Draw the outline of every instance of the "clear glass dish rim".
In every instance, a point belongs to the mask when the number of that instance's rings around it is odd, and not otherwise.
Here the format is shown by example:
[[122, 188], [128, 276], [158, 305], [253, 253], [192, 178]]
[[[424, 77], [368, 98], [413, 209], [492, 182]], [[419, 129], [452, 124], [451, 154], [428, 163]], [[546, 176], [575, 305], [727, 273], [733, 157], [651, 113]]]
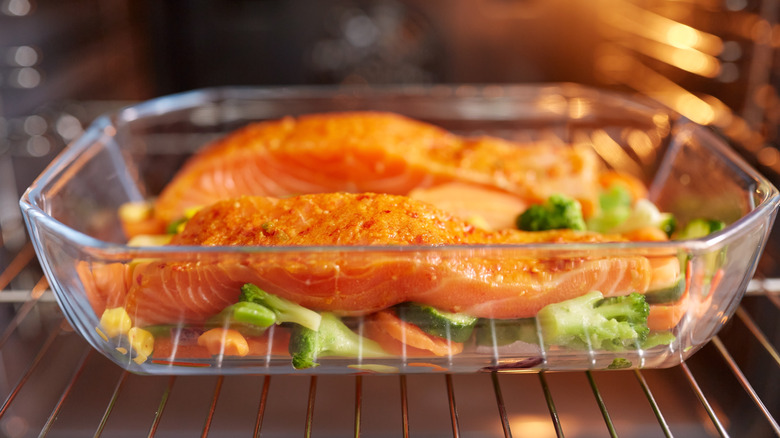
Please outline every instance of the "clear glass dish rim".
[[490, 98], [489, 94], [478, 94], [476, 90], [503, 89], [511, 92], [501, 94], [501, 98], [519, 98], [530, 94], [539, 95], [541, 90], [556, 90], [571, 93], [597, 93], [644, 111], [663, 108], [649, 100], [639, 100], [634, 96], [567, 83], [547, 83], [537, 85], [476, 84], [417, 86], [345, 87], [312, 86], [280, 87], [219, 87], [200, 89], [164, 96], [141, 102], [102, 115], [92, 122], [82, 135], [69, 144], [44, 170], [26, 190], [19, 201], [23, 211], [42, 225], [87, 252], [98, 253], [108, 258], [184, 254], [255, 254], [313, 252], [362, 253], [379, 252], [410, 253], [431, 252], [496, 251], [500, 250], [513, 251], [522, 250], [553, 253], [560, 252], [572, 253], [588, 251], [631, 253], [673, 254], [681, 249], [694, 253], [704, 252], [733, 239], [773, 214], [780, 201], [780, 193], [777, 188], [736, 153], [727, 146], [727, 141], [707, 127], [687, 122], [691, 129], [708, 138], [707, 148], [718, 153], [752, 179], [763, 199], [749, 212], [717, 233], [699, 239], [657, 242], [543, 243], [527, 244], [490, 244], [425, 246], [407, 245], [265, 246], [132, 246], [100, 240], [67, 226], [43, 210], [42, 188], [62, 176], [62, 172], [89, 148], [119, 122], [128, 123], [139, 118], [163, 115], [170, 112], [232, 99], [265, 98], [282, 100], [293, 98], [331, 98], [341, 95], [362, 98], [373, 96], [408, 96], [434, 99], [442, 96], [463, 99], [455, 93], [461, 87], [467, 87], [474, 92], [465, 98]]

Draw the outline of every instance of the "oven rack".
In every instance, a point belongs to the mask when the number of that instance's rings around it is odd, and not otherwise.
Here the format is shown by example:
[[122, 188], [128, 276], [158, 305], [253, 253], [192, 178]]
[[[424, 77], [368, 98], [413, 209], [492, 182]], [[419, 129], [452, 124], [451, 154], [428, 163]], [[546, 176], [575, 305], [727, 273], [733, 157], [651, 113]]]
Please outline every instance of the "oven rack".
[[81, 437], [267, 436], [360, 437], [408, 436], [499, 437], [525, 436], [540, 437], [641, 437], [780, 436], [780, 354], [780, 291], [776, 288], [779, 279], [756, 277], [737, 312], [718, 335], [685, 363], [669, 369], [571, 372], [400, 375], [314, 376], [142, 376], [127, 373], [93, 350], [65, 321], [38, 266], [30, 242], [25, 243], [0, 269], [0, 436]]

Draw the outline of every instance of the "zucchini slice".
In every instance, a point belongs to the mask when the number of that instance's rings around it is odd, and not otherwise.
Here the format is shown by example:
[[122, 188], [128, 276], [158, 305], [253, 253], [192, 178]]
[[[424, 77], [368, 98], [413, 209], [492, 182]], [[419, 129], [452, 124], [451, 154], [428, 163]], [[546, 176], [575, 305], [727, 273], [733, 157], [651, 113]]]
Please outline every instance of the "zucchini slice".
[[645, 299], [648, 304], [659, 304], [676, 302], [681, 298], [685, 290], [686, 282], [683, 274], [676, 282], [668, 286], [653, 290], [645, 293]]
[[396, 310], [399, 317], [406, 322], [417, 326], [428, 334], [441, 337], [456, 342], [464, 342], [469, 339], [476, 324], [479, 318], [463, 314], [447, 312], [439, 310], [431, 306], [412, 303], [404, 303], [397, 306]]

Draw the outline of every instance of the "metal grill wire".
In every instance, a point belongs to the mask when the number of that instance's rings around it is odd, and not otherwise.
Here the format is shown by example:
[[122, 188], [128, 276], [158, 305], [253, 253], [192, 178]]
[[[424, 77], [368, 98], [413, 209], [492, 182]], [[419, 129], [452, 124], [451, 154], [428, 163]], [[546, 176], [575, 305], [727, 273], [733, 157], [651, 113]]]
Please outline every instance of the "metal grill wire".
[[[46, 281], [37, 269], [29, 242], [11, 256], [0, 274], [2, 321], [0, 345], [2, 364], [0, 430], [3, 436], [231, 436], [235, 434], [259, 436], [500, 436], [688, 436], [778, 436], [780, 357], [778, 353], [780, 297], [777, 290], [767, 290], [776, 280], [756, 278], [732, 321], [712, 341], [686, 363], [668, 370], [647, 370], [529, 374], [301, 376], [147, 377], [126, 373], [95, 352], [70, 329], [54, 303]], [[15, 288], [30, 270], [37, 276], [30, 290]]]

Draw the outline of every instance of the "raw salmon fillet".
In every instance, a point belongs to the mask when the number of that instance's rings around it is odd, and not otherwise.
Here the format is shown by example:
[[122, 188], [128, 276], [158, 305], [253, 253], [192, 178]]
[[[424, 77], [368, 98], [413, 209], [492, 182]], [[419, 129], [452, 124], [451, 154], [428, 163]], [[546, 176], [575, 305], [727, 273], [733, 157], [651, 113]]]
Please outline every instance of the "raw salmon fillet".
[[355, 193], [370, 192], [406, 195], [414, 189], [431, 187], [450, 182], [459, 182], [502, 191], [517, 197], [524, 203], [542, 202], [554, 193], [566, 194], [580, 201], [586, 216], [594, 210], [597, 200], [599, 161], [590, 147], [543, 144], [519, 144], [493, 137], [463, 138], [432, 125], [391, 113], [373, 112], [348, 112], [315, 114], [251, 124], [207, 146], [190, 159], [159, 196], [155, 205], [155, 218], [162, 223], [168, 223], [181, 217], [187, 209], [210, 205], [218, 201], [245, 195], [283, 197], [308, 193], [349, 192]]
[[235, 250], [192, 258], [188, 261], [152, 260], [131, 263], [125, 307], [137, 323], [198, 323], [237, 301], [240, 286], [248, 282], [314, 310], [327, 310], [343, 315], [365, 315], [405, 301], [421, 302], [443, 310], [493, 318], [530, 317], [547, 304], [571, 298], [596, 289], [608, 296], [647, 291], [653, 273], [649, 259], [641, 256], [578, 255], [561, 252], [547, 259], [527, 245], [534, 243], [588, 243], [617, 240], [621, 238], [568, 230], [525, 232], [517, 230], [483, 231], [428, 204], [404, 196], [366, 193], [362, 194], [330, 193], [303, 195], [281, 199], [269, 197], [243, 197], [222, 201], [200, 210], [172, 240], [171, 246], [192, 245], [204, 247], [254, 247], [244, 253]]

